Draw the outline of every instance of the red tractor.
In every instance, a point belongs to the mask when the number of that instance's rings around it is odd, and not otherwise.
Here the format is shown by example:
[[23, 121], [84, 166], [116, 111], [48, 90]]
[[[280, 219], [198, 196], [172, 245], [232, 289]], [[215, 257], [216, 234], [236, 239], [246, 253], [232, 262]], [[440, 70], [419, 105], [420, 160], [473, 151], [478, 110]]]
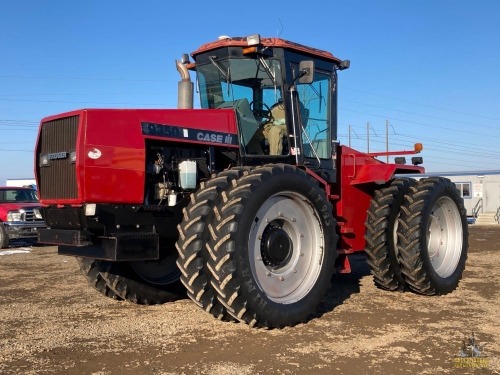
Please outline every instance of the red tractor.
[[[465, 267], [468, 244], [467, 216], [459, 192], [449, 180], [442, 178], [411, 179], [403, 175], [424, 173], [421, 157], [413, 157], [410, 165], [400, 156], [393, 165], [376, 159], [380, 156], [415, 154], [422, 149], [418, 143], [413, 151], [364, 153], [339, 144], [337, 134], [337, 72], [349, 67], [349, 61], [342, 61], [330, 53], [277, 38], [222, 37], [192, 52], [193, 63], [187, 54], [176, 65], [181, 75], [178, 109], [82, 109], [45, 118], [41, 123], [36, 150], [36, 176], [47, 229], [40, 231], [39, 242], [58, 245], [59, 254], [76, 256], [89, 282], [105, 295], [142, 304], [164, 303], [187, 295], [199, 306], [221, 320], [237, 320], [259, 327], [286, 327], [308, 319], [327, 292], [334, 271], [349, 272], [349, 254], [365, 250], [377, 287], [388, 290], [410, 290], [427, 295], [444, 294], [456, 289]], [[193, 109], [193, 86], [189, 71], [195, 71], [201, 109]]]

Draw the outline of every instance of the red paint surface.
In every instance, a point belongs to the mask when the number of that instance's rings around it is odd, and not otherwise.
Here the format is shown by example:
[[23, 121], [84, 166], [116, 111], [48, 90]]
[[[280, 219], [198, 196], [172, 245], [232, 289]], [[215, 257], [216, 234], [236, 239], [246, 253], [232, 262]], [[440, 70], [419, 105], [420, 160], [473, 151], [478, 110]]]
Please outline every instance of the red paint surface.
[[[141, 123], [146, 122], [192, 129], [208, 130], [237, 135], [237, 126], [234, 110], [188, 110], [168, 109], [164, 110], [150, 109], [83, 109], [45, 118], [43, 122], [76, 115], [80, 115], [80, 121], [76, 147], [77, 157], [76, 165], [78, 185], [78, 198], [69, 200], [41, 200], [45, 204], [61, 204], [104, 203], [139, 204], [143, 202], [146, 163], [145, 158], [145, 138], [193, 144], [220, 145], [209, 142], [150, 136], [144, 136], [142, 132]], [[92, 154], [101, 154], [97, 159], [88, 156]], [[228, 147], [239, 147], [234, 145], [224, 145]]]
[[387, 164], [368, 155], [342, 145], [336, 158], [341, 162], [338, 171], [338, 183], [332, 187], [332, 193], [340, 196], [340, 200], [334, 201], [334, 205], [339, 226], [340, 237], [338, 246], [341, 251], [349, 253], [364, 250], [365, 244], [364, 236], [365, 230], [365, 223], [370, 202], [375, 190], [379, 188], [398, 174], [419, 173], [424, 173], [424, 168], [408, 165]]

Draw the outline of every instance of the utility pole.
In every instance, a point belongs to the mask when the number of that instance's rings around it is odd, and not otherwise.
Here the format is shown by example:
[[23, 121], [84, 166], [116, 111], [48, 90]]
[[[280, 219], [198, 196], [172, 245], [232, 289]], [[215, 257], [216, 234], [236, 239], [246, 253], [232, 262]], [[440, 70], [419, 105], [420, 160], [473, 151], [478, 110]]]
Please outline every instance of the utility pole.
[[371, 123], [367, 122], [367, 151], [369, 154], [370, 150], [370, 124]]
[[[389, 122], [390, 121], [386, 120], [386, 152], [389, 152]], [[386, 158], [386, 162], [389, 163], [389, 155], [387, 155]]]
[[348, 128], [348, 144], [350, 148], [351, 146], [351, 126], [349, 123]]

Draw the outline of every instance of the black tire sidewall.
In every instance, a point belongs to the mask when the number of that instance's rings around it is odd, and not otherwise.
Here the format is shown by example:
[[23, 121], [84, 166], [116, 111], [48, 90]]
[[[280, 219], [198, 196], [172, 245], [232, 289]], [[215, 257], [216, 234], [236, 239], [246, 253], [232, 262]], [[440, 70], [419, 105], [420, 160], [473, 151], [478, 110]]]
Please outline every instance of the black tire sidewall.
[[3, 222], [0, 222], [0, 249], [3, 248], [7, 248], [9, 245], [10, 240], [9, 239], [7, 232], [4, 226]]
[[[456, 289], [462, 275], [467, 257], [468, 239], [468, 226], [467, 219], [463, 202], [455, 185], [447, 180], [442, 179], [440, 183], [437, 183], [426, 200], [422, 212], [422, 220], [419, 230], [420, 250], [423, 256], [421, 257], [424, 267], [431, 279], [435, 291], [439, 294], [446, 294]], [[427, 240], [427, 232], [433, 207], [441, 197], [447, 197], [453, 200], [456, 205], [459, 212], [462, 228], [462, 246], [460, 258], [454, 271], [450, 276], [442, 278], [433, 268], [429, 254]]]
[[[245, 287], [240, 290], [249, 304], [260, 311], [264, 311], [268, 322], [286, 325], [305, 319], [310, 312], [312, 306], [316, 306], [322, 299], [326, 290], [330, 285], [330, 280], [334, 270], [336, 251], [336, 228], [335, 221], [332, 216], [330, 205], [326, 203], [324, 192], [306, 175], [298, 172], [290, 173], [284, 173], [265, 178], [260, 185], [255, 187], [245, 204], [238, 223], [238, 231], [235, 237], [235, 246], [237, 250], [235, 256], [236, 268], [235, 273]], [[264, 292], [260, 289], [251, 269], [249, 257], [248, 236], [257, 213], [261, 206], [272, 196], [284, 192], [298, 193], [311, 203], [321, 223], [324, 237], [325, 252], [323, 260], [323, 266], [314, 285], [306, 296], [297, 302], [289, 304], [277, 303], [268, 298]]]
[[390, 213], [388, 218], [387, 233], [387, 240], [389, 248], [388, 253], [389, 257], [394, 264], [398, 264], [397, 248], [397, 244], [394, 240], [394, 231], [395, 225], [400, 215], [401, 211], [401, 206], [404, 202], [404, 198], [408, 192], [411, 186], [415, 185], [417, 183], [416, 180], [408, 179], [405, 182], [402, 178], [394, 181], [403, 181], [403, 186], [398, 189], [397, 193], [393, 195], [393, 201], [390, 207]]
[[[186, 291], [180, 280], [174, 281], [168, 284], [154, 284], [142, 278], [133, 268], [130, 262], [115, 262], [103, 261], [100, 266], [101, 275], [107, 284], [111, 286], [118, 296], [126, 300], [131, 300], [130, 296], [134, 296], [133, 301], [140, 304], [159, 304], [177, 300], [185, 297]], [[175, 247], [171, 246], [167, 251], [176, 251]], [[172, 259], [176, 259], [175, 255]]]
[[[380, 288], [393, 291], [398, 290], [403, 292], [406, 288], [406, 283], [401, 271], [398, 253], [397, 242], [394, 237], [395, 233], [394, 230], [401, 213], [401, 206], [411, 187], [418, 183], [415, 179], [403, 177], [394, 180], [388, 185], [379, 190], [380, 195], [375, 194], [370, 205], [368, 212], [366, 224], [367, 231], [365, 237], [367, 241], [365, 248], [369, 261], [368, 262], [374, 276], [375, 284]], [[381, 216], [386, 219], [381, 222]], [[369, 238], [372, 242], [367, 242]], [[381, 266], [379, 262], [384, 262]]]

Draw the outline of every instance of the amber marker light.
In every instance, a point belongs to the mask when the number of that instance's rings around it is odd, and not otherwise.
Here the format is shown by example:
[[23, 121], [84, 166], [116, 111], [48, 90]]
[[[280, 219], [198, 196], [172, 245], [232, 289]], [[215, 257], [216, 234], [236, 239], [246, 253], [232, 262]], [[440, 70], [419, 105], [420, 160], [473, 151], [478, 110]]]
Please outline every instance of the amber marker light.
[[257, 47], [255, 46], [249, 46], [251, 47], [246, 47], [242, 49], [242, 54], [245, 55], [249, 54], [254, 53], [257, 51]]
[[415, 143], [414, 147], [414, 151], [417, 153], [420, 153], [423, 149], [423, 145], [420, 143]]

